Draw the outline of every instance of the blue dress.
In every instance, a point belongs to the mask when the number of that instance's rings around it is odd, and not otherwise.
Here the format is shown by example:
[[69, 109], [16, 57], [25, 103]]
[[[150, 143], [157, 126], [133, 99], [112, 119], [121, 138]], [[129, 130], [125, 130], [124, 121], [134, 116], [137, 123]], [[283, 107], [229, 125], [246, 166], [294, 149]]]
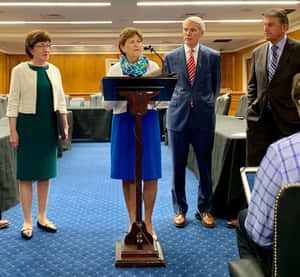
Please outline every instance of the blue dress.
[[[115, 179], [130, 180], [135, 180], [136, 145], [135, 126], [135, 117], [128, 111], [125, 113], [117, 114], [113, 114], [111, 138], [111, 178]], [[161, 149], [159, 120], [157, 111], [153, 110], [148, 110], [146, 115], [143, 116], [142, 121], [142, 180], [153, 180], [161, 178]]]

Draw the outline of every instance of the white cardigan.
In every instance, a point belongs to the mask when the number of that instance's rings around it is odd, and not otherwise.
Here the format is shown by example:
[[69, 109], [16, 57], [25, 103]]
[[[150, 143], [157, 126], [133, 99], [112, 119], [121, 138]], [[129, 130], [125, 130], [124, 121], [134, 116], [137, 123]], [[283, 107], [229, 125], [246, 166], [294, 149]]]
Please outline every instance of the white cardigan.
[[[13, 68], [11, 76], [10, 88], [8, 100], [7, 113], [7, 117], [17, 117], [19, 112], [27, 114], [36, 114], [37, 83], [37, 72], [29, 68], [28, 62], [23, 62]], [[46, 71], [48, 77], [52, 86], [53, 94], [53, 103], [54, 111], [58, 110], [62, 113], [66, 113], [66, 106], [64, 94], [61, 77], [59, 69], [52, 64], [48, 63], [49, 67]]]
[[[113, 109], [113, 113], [116, 114], [125, 113], [127, 110], [127, 101], [103, 101], [103, 105], [106, 110], [110, 110]], [[109, 69], [107, 76], [123, 76], [123, 74], [120, 63], [118, 63], [114, 65]], [[159, 69], [159, 66], [154, 62], [149, 60], [148, 66], [147, 69], [147, 73], [150, 73]], [[147, 109], [155, 109], [154, 105], [149, 103]]]

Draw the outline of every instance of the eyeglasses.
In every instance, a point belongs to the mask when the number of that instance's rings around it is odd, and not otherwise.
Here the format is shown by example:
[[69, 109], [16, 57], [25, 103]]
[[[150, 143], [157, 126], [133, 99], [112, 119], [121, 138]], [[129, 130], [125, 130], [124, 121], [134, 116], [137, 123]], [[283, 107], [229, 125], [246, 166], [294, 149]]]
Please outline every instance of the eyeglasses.
[[35, 47], [43, 49], [48, 49], [46, 48], [50, 49], [51, 48], [51, 44], [36, 44]]

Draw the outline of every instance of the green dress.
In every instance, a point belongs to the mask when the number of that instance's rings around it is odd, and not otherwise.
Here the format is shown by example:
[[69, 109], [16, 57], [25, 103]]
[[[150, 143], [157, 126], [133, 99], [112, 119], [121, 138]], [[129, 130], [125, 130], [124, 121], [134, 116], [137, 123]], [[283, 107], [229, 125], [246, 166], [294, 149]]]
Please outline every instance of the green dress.
[[17, 119], [17, 130], [19, 137], [19, 145], [17, 149], [17, 180], [46, 180], [55, 177], [57, 174], [56, 166], [57, 158], [57, 149], [58, 141], [57, 137], [56, 120], [55, 114], [53, 108], [53, 102], [52, 87], [46, 72], [48, 65], [44, 67], [39, 67], [28, 64], [31, 69], [37, 72], [37, 91], [36, 114], [29, 114], [19, 113]]

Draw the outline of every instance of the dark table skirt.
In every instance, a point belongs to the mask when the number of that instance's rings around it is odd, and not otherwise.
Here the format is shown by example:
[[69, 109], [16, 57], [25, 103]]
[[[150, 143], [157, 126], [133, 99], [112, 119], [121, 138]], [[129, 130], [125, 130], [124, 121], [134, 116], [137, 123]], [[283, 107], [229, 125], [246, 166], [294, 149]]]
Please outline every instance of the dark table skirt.
[[112, 116], [112, 111], [107, 111], [102, 108], [87, 108], [81, 107], [79, 108], [70, 108], [73, 114], [73, 134], [72, 132], [73, 139], [92, 139], [102, 141], [110, 141], [111, 126]]
[[8, 118], [2, 118], [0, 121], [0, 211], [5, 211], [19, 203], [19, 194], [18, 183], [16, 179], [16, 163], [15, 150], [11, 146], [9, 142], [9, 127]]
[[[242, 208], [244, 204], [244, 195], [240, 173], [240, 167], [245, 166], [245, 158], [246, 124], [246, 120], [234, 117], [217, 115], [216, 120], [216, 124], [214, 144], [212, 154], [212, 182], [214, 194], [214, 199], [212, 212], [219, 217], [226, 217], [228, 218], [235, 217], [238, 210]], [[191, 145], [188, 160], [188, 168], [194, 172], [197, 178], [199, 178], [195, 155]]]

